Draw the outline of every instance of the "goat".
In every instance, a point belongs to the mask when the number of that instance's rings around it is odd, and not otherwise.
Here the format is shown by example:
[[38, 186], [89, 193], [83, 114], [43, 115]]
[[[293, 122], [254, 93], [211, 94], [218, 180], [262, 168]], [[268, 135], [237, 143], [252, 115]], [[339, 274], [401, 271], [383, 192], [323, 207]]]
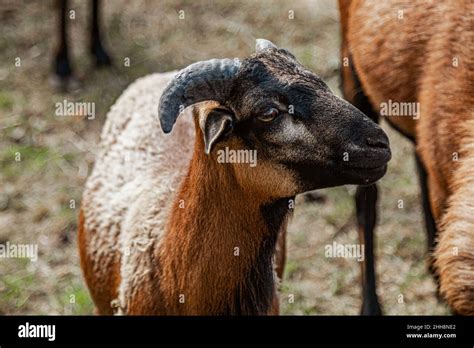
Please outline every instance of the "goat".
[[[416, 148], [415, 155], [419, 173], [429, 252], [433, 252], [431, 268], [439, 279], [439, 291], [456, 313], [474, 315], [474, 173], [474, 129], [472, 85], [474, 67], [469, 45], [473, 38], [469, 15], [473, 10], [470, 1], [442, 2], [409, 2], [398, 0], [375, 2], [360, 0], [349, 1], [339, 0], [342, 29], [342, 59], [350, 62], [342, 68], [343, 89], [345, 98], [377, 122], [381, 106], [388, 101], [418, 103], [420, 114], [416, 117], [389, 116], [385, 118], [390, 125], [415, 143]], [[363, 300], [362, 314], [382, 314], [376, 292], [373, 251], [373, 233], [376, 217], [377, 189], [373, 187], [359, 187], [356, 194], [357, 213], [361, 243], [365, 243], [366, 257], [363, 267]]]
[[[57, 0], [56, 5], [58, 12], [58, 26], [57, 30], [58, 36], [58, 43], [55, 54], [54, 61], [54, 72], [58, 85], [67, 89], [73, 82], [73, 70], [70, 61], [69, 54], [68, 31], [68, 16], [67, 12], [68, 8], [68, 0]], [[100, 13], [99, 0], [92, 0], [90, 38], [90, 53], [95, 57], [95, 63], [97, 67], [108, 66], [112, 64], [111, 59], [103, 47], [99, 22]]]
[[[272, 260], [279, 234], [284, 233], [292, 200], [297, 193], [314, 189], [345, 184], [366, 184], [374, 182], [384, 175], [391, 155], [387, 137], [380, 127], [347, 102], [335, 96], [321, 79], [301, 65], [291, 53], [259, 38], [255, 54], [245, 59], [215, 59], [193, 64], [179, 72], [155, 74], [138, 80], [126, 90], [109, 112], [102, 135], [101, 150], [84, 192], [79, 223], [79, 243], [82, 270], [99, 313], [182, 315], [251, 315], [278, 314], [278, 309]], [[243, 163], [219, 163], [219, 151], [257, 151], [258, 167]], [[174, 128], [173, 135], [163, 136], [156, 124], [156, 100], [160, 100], [158, 115], [162, 131], [167, 134]], [[350, 153], [350, 161], [344, 162], [344, 152]]]

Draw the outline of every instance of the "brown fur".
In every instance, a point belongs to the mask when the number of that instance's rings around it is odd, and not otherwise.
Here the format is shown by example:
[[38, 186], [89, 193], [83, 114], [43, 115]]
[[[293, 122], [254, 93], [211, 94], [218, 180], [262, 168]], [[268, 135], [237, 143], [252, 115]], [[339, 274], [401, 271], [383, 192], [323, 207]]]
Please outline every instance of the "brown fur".
[[[365, 93], [369, 98], [374, 109], [378, 111], [382, 102], [420, 102], [420, 118], [416, 121], [409, 117], [386, 117], [387, 121], [407, 135], [416, 139], [418, 153], [427, 171], [430, 203], [433, 215], [439, 227], [439, 241], [435, 252], [436, 266], [439, 273], [441, 292], [455, 311], [461, 314], [474, 314], [474, 257], [472, 253], [474, 243], [473, 202], [460, 192], [466, 191], [473, 195], [473, 180], [466, 180], [458, 175], [463, 161], [472, 161], [474, 137], [472, 125], [473, 117], [473, 57], [471, 45], [473, 41], [472, 19], [473, 5], [468, 1], [453, 1], [439, 2], [433, 1], [413, 2], [398, 0], [376, 2], [361, 0], [348, 1], [340, 0], [341, 17], [343, 37], [343, 54], [349, 57]], [[454, 246], [461, 248], [457, 256], [448, 251]], [[354, 84], [350, 81], [344, 87], [348, 95]], [[474, 166], [468, 174], [465, 168], [462, 173], [473, 178]], [[350, 78], [349, 69], [344, 69], [344, 77]], [[458, 58], [459, 66], [453, 66], [453, 58]], [[453, 161], [453, 153], [458, 153], [459, 161]], [[403, 19], [398, 19], [399, 10], [403, 10]], [[464, 227], [460, 227], [460, 221], [464, 221]], [[455, 199], [462, 196], [465, 200]]]
[[[279, 311], [278, 300], [272, 277], [271, 284], [258, 284], [269, 288], [268, 294], [261, 296], [262, 289], [255, 289], [258, 293], [246, 293], [251, 288], [253, 280], [247, 277], [257, 266], [265, 266], [272, 272], [272, 259], [278, 235], [286, 233], [286, 220], [282, 219], [280, 229], [271, 232], [262, 213], [262, 207], [280, 197], [293, 195], [296, 189], [289, 173], [268, 163], [259, 161], [258, 167], [252, 168], [245, 164], [219, 164], [212, 156], [216, 156], [215, 151], [208, 156], [204, 152], [204, 145], [198, 120], [212, 109], [214, 103], [203, 103], [195, 115], [196, 137], [193, 158], [174, 202], [162, 243], [153, 250], [155, 262], [149, 273], [150, 280], [147, 289], [140, 288], [127, 301], [127, 315], [203, 315], [236, 314], [262, 314], [277, 315]], [[79, 243], [82, 267], [87, 284], [100, 314], [113, 314], [110, 304], [117, 296], [120, 283], [120, 251], [116, 250], [114, 265], [102, 265], [111, 269], [108, 279], [98, 279], [85, 250], [88, 243], [88, 234], [94, 232], [83, 229], [84, 218], [81, 210], [79, 221]], [[263, 248], [273, 251], [263, 260], [258, 256]], [[285, 257], [277, 256], [281, 274]], [[224, 143], [231, 148], [243, 148], [242, 144]], [[253, 309], [245, 296], [258, 301]], [[239, 256], [234, 255], [234, 247], [239, 247]], [[180, 303], [180, 295], [184, 295], [184, 303]], [[257, 264], [263, 261], [267, 261], [266, 265]], [[179, 208], [182, 201], [185, 208]]]
[[[169, 314], [221, 314], [229, 311], [234, 314], [239, 308], [226, 309], [227, 304], [234, 302], [235, 289], [247, 285], [242, 282], [250, 268], [254, 266], [261, 245], [269, 232], [260, 212], [260, 207], [272, 199], [270, 192], [250, 192], [245, 188], [249, 182], [238, 182], [249, 176], [248, 172], [255, 169], [234, 167], [231, 171], [228, 165], [219, 164], [204, 154], [202, 138], [198, 133], [193, 159], [188, 174], [181, 188], [168, 223], [166, 236], [163, 242], [162, 252], [157, 257], [160, 261], [162, 269], [158, 271], [161, 279], [163, 297], [166, 301], [156, 305], [163, 306], [159, 309]], [[179, 294], [185, 294], [186, 303], [182, 304], [178, 302]], [[259, 167], [257, 176], [266, 174], [267, 179], [271, 176]], [[186, 209], [179, 209], [179, 200], [185, 201]], [[239, 247], [240, 256], [234, 256], [234, 247]], [[274, 182], [274, 189], [280, 183]], [[219, 195], [215, 196], [219, 185]], [[226, 206], [225, 212], [222, 207], [225, 202]], [[187, 270], [181, 272], [175, 270]]]
[[100, 266], [111, 270], [107, 274], [106, 279], [96, 277], [97, 273], [93, 268], [94, 264], [86, 250], [86, 246], [89, 245], [88, 236], [95, 231], [86, 231], [83, 211], [81, 209], [79, 214], [78, 231], [78, 243], [80, 256], [81, 266], [85, 280], [91, 292], [91, 294], [97, 309], [97, 314], [106, 315], [113, 315], [113, 309], [110, 305], [111, 301], [117, 296], [117, 290], [120, 283], [120, 253], [115, 253], [113, 259], [104, 258], [104, 263]]

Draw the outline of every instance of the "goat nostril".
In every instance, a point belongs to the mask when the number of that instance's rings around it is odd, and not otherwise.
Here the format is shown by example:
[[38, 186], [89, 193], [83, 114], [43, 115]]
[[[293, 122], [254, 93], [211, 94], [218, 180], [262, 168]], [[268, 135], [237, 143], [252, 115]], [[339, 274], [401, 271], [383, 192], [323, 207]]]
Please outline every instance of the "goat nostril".
[[369, 137], [367, 138], [366, 139], [367, 145], [371, 146], [372, 147], [384, 148], [385, 149], [389, 148], [388, 142], [384, 139], [374, 139]]

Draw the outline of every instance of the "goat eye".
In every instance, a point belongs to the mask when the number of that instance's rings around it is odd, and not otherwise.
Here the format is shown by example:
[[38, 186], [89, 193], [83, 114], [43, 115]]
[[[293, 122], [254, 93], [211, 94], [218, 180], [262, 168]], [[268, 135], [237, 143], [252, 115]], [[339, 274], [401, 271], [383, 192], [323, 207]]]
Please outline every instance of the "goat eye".
[[264, 122], [270, 122], [274, 120], [275, 118], [279, 116], [280, 112], [278, 109], [272, 107], [272, 108], [269, 109], [264, 113], [262, 115], [258, 116], [258, 119]]

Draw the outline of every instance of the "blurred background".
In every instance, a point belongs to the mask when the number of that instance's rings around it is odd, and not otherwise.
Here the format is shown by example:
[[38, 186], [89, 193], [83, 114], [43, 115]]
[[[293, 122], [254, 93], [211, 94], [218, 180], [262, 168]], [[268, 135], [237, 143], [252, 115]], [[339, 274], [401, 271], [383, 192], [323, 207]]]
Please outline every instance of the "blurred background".
[[[321, 76], [339, 96], [339, 28], [337, 2], [333, 0], [269, 1], [195, 1], [173, 0], [147, 1], [114, 0], [101, 3], [103, 43], [114, 63], [112, 68], [96, 70], [89, 52], [90, 1], [70, 1], [69, 10], [74, 10], [76, 18], [69, 20], [70, 59], [81, 86], [70, 92], [58, 92], [51, 84], [54, 50], [57, 43], [57, 12], [54, 1], [0, 0], [0, 243], [37, 244], [39, 253], [37, 262], [19, 258], [0, 259], [0, 314], [93, 314], [93, 305], [82, 278], [76, 242], [77, 219], [84, 182], [94, 163], [94, 155], [107, 111], [128, 84], [142, 75], [182, 68], [193, 62], [211, 58], [244, 57], [254, 52], [255, 38], [262, 37], [290, 50], [302, 63]], [[280, 297], [282, 314], [311, 315], [358, 315], [361, 306], [359, 264], [355, 259], [325, 258], [324, 246], [335, 242], [347, 244], [358, 243], [352, 196], [356, 187], [347, 186], [320, 191], [317, 201], [298, 196], [295, 213], [289, 225], [288, 258]], [[412, 145], [384, 124], [391, 140], [393, 156], [387, 175], [380, 182], [379, 218], [376, 245], [379, 296], [386, 314], [449, 314], [446, 306], [437, 302], [434, 283], [426, 268], [426, 242]], [[55, 116], [55, 104], [64, 100], [95, 103], [96, 118]], [[22, 160], [15, 160], [19, 152]]]

